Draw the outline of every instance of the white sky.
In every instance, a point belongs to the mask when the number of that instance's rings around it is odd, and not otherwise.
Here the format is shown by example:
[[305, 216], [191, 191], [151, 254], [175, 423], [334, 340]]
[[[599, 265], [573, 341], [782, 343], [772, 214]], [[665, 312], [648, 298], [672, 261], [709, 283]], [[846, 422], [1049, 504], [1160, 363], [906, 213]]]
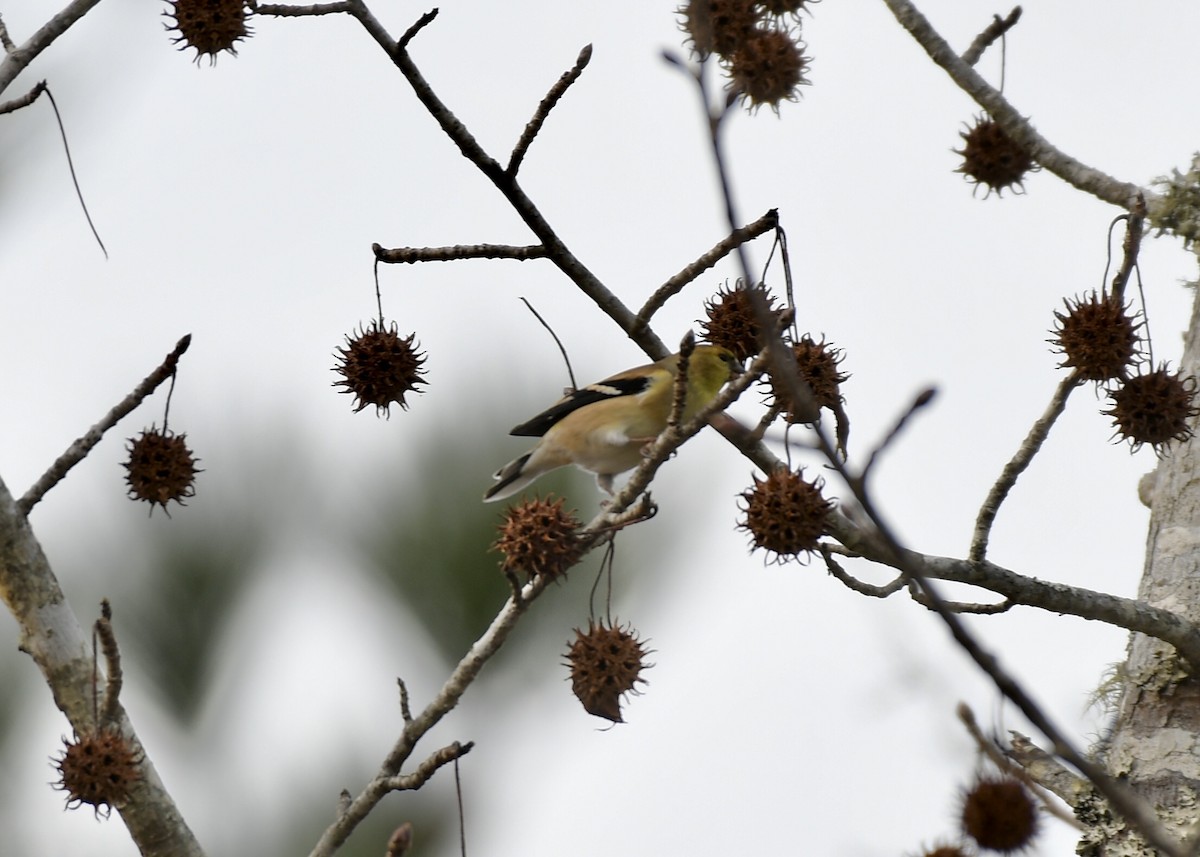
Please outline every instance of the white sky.
[[[48, 103], [0, 119], [0, 396], [0, 474], [17, 493], [191, 331], [171, 414], [206, 466], [194, 508], [235, 489], [237, 437], [296, 432], [302, 493], [280, 529], [303, 534], [275, 556], [243, 617], [207, 722], [210, 762], [196, 771], [172, 755], [182, 738], [131, 674], [126, 701], [162, 775], [211, 854], [236, 854], [244, 831], [288, 823], [285, 784], [328, 795], [362, 786], [394, 736], [394, 675], [428, 696], [443, 676], [422, 672], [426, 643], [400, 631], [385, 598], [341, 583], [335, 513], [327, 533], [309, 524], [353, 503], [362, 483], [402, 479], [433, 443], [492, 449], [510, 426], [555, 397], [563, 382], [553, 347], [516, 298], [528, 296], [567, 342], [582, 382], [639, 362], [640, 354], [545, 262], [476, 262], [384, 269], [385, 311], [429, 351], [429, 391], [388, 422], [357, 414], [329, 386], [332, 348], [374, 309], [370, 246], [532, 241], [495, 191], [442, 136], [381, 52], [350, 19], [259, 20], [239, 55], [198, 69], [168, 43], [157, 4], [109, 0], [62, 38], [5, 95], [12, 98], [45, 77], [63, 111], [82, 188], [112, 258], [105, 263], [77, 208]], [[508, 855], [809, 854], [884, 857], [952, 833], [955, 794], [975, 768], [973, 750], [952, 712], [961, 698], [989, 725], [1027, 730], [956, 650], [932, 615], [899, 597], [880, 604], [849, 593], [816, 566], [764, 566], [730, 525], [749, 469], [716, 436], [701, 438], [661, 473], [655, 492], [663, 513], [629, 540], [687, 536], [668, 568], [618, 568], [631, 594], [621, 605], [657, 650], [648, 692], [626, 707], [628, 725], [605, 731], [570, 698], [560, 672], [528, 680], [560, 653], [523, 651], [490, 675], [435, 737], [481, 741], [466, 762], [471, 852]], [[884, 507], [914, 549], [962, 556], [979, 502], [1060, 379], [1045, 339], [1062, 299], [1101, 284], [1107, 224], [1116, 213], [1042, 172], [1027, 181], [1028, 195], [982, 200], [954, 170], [959, 129], [978, 112], [876, 1], [825, 0], [805, 22], [813, 79], [801, 103], [733, 121], [727, 144], [744, 220], [777, 206], [791, 242], [801, 325], [844, 348], [853, 454], [863, 455], [920, 387], [935, 383], [941, 395], [882, 462], [877, 487]], [[546, 90], [591, 42], [593, 63], [552, 115], [524, 164], [523, 184], [575, 253], [631, 306], [725, 234], [693, 91], [659, 54], [681, 49], [671, 3], [446, 2], [411, 50], [435, 90], [501, 161]], [[1034, 2], [1009, 41], [1006, 93], [1053, 143], [1121, 179], [1143, 183], [1189, 161], [1200, 131], [1190, 92], [1200, 70], [1194, 43], [1200, 12], [1194, 5]], [[1025, 574], [1125, 595], [1136, 592], [1147, 518], [1134, 489], [1154, 458], [1114, 444], [1091, 390], [1081, 391], [998, 517], [991, 558]], [[121, 503], [121, 440], [162, 416], [160, 396], [124, 424], [37, 509], [32, 521], [73, 600], [104, 590], [88, 566], [94, 543], [119, 544], [134, 558], [146, 530], [188, 527], [188, 511], [167, 519]], [[1083, 744], [1104, 725], [1085, 705], [1105, 666], [1123, 657], [1125, 634], [1099, 624], [1022, 610], [969, 623]], [[63, 812], [45, 761], [67, 726], [43, 692], [30, 699], [15, 770], [0, 786], [0, 817], [19, 853], [135, 854], [121, 824]], [[1173, 241], [1149, 241], [1141, 256], [1156, 357], [1177, 360], [1195, 261]], [[920, 7], [959, 50], [1005, 6], [931, 0]], [[657, 332], [676, 342], [733, 266], [705, 275], [658, 317]], [[0, 10], [18, 44], [47, 16], [44, 1], [8, 0]], [[398, 36], [425, 8], [380, 2], [376, 14]], [[1037, 853], [1067, 853], [1074, 837], [1053, 824]], [[473, 504], [499, 460], [484, 466], [461, 500]], [[997, 80], [997, 50], [979, 68]], [[449, 776], [429, 787], [449, 801]]]

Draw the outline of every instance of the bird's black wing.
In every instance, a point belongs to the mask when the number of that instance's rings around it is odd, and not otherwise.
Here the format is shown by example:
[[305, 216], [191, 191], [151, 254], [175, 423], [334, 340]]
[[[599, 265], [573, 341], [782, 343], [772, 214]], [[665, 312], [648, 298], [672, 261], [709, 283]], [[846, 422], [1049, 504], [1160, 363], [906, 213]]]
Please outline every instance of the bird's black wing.
[[529, 420], [513, 428], [509, 434], [513, 436], [541, 437], [554, 425], [569, 414], [581, 408], [594, 403], [631, 395], [636, 395], [645, 391], [651, 382], [649, 377], [642, 375], [634, 377], [615, 377], [576, 390], [566, 396], [548, 409]]

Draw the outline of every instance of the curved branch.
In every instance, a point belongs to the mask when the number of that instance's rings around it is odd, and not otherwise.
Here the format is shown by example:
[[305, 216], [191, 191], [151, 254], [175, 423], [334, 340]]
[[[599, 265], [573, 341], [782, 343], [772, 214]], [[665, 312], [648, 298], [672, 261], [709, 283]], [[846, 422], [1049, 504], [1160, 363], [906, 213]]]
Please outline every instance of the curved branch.
[[932, 60], [946, 71], [957, 85], [987, 111], [1013, 141], [1026, 150], [1037, 163], [1071, 185], [1104, 201], [1131, 211], [1138, 193], [1144, 193], [1152, 213], [1161, 203], [1161, 197], [1150, 194], [1136, 184], [1120, 181], [1063, 153], [1039, 133], [1027, 119], [1020, 115], [1001, 93], [991, 85], [958, 55], [909, 0], [883, 0], [899, 22], [925, 50]]

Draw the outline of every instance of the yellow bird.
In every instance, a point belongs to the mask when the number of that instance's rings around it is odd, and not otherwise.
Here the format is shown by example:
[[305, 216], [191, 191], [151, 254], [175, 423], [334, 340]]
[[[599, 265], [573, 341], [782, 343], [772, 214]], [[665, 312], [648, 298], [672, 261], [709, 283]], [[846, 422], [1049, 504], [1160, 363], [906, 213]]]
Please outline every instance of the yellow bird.
[[[607, 493], [613, 494], [613, 477], [637, 466], [642, 460], [642, 449], [662, 432], [669, 420], [679, 363], [678, 353], [654, 363], [631, 369], [572, 392], [545, 411], [511, 430], [510, 435], [541, 438], [533, 449], [501, 468], [493, 477], [498, 482], [483, 495], [486, 502], [497, 501], [516, 494], [546, 472], [571, 464], [596, 474], [598, 486]], [[719, 346], [697, 345], [687, 364], [687, 391], [681, 422], [687, 422], [715, 398], [723, 386], [743, 368], [730, 350]]]

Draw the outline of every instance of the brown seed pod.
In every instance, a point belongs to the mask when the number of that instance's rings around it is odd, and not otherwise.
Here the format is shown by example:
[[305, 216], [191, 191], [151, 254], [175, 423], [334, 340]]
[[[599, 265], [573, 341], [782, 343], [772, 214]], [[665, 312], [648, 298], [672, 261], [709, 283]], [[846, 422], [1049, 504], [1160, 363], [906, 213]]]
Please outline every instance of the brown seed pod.
[[75, 741], [63, 740], [65, 750], [62, 756], [52, 762], [59, 772], [59, 780], [53, 787], [67, 793], [66, 804], [68, 809], [74, 809], [86, 803], [93, 806], [98, 815], [103, 808], [106, 815], [114, 805], [119, 807], [127, 800], [131, 789], [141, 777], [139, 767], [142, 757], [132, 747], [128, 739], [115, 728], [105, 728], [96, 733], [77, 736]]
[[1137, 356], [1138, 336], [1137, 331], [1140, 326], [1127, 313], [1121, 301], [1114, 296], [1093, 292], [1089, 296], [1079, 297], [1072, 301], [1064, 299], [1067, 313], [1055, 312], [1057, 327], [1052, 331], [1055, 337], [1049, 341], [1066, 357], [1059, 367], [1075, 369], [1084, 380], [1103, 381], [1124, 377]]
[[507, 576], [521, 571], [530, 576], [541, 576], [552, 579], [562, 575], [580, 559], [582, 549], [577, 533], [582, 523], [571, 513], [563, 510], [563, 498], [556, 500], [534, 498], [509, 508], [500, 529], [500, 535], [491, 548], [503, 554], [502, 569]]
[[[836, 410], [843, 400], [839, 386], [848, 379], [848, 375], [838, 370], [845, 354], [824, 339], [817, 343], [806, 333], [799, 342], [792, 345], [792, 351], [800, 378], [806, 382], [818, 407]], [[786, 386], [772, 377], [770, 404], [781, 408], [790, 424], [802, 421], [789, 400]]]
[[780, 467], [763, 480], [754, 477], [754, 487], [741, 495], [746, 502], [746, 519], [737, 526], [749, 532], [752, 539], [752, 550], [761, 548], [774, 554], [773, 561], [783, 562], [817, 550], [820, 538], [825, 535], [832, 504], [822, 496], [822, 480], [804, 481], [801, 470], [793, 471]]
[[775, 298], [762, 285], [749, 288], [740, 279], [733, 288], [722, 287], [714, 297], [705, 304], [707, 320], [701, 322], [704, 339], [713, 344], [727, 348], [742, 362], [758, 353], [762, 346], [761, 328], [752, 301], [751, 291], [761, 295], [770, 318], [777, 319], [781, 311], [774, 307]]
[[730, 79], [730, 88], [740, 94], [743, 103], [752, 110], [768, 104], [775, 112], [783, 101], [796, 101], [799, 97], [799, 87], [810, 82], [803, 76], [811, 61], [802, 54], [802, 46], [792, 34], [781, 29], [757, 27], [745, 36], [732, 54], [728, 55], [726, 69]]
[[184, 506], [184, 499], [194, 496], [194, 478], [201, 471], [196, 468], [198, 461], [186, 444], [186, 434], [177, 435], [169, 431], [159, 431], [153, 425], [137, 438], [128, 439], [129, 458], [123, 465], [127, 471], [126, 477], [130, 499], [161, 505], [165, 511], [168, 502], [174, 501]]
[[212, 65], [218, 54], [224, 50], [236, 56], [236, 43], [250, 36], [251, 31], [247, 24], [248, 12], [244, 0], [167, 0], [171, 10], [162, 13], [175, 21], [172, 25], [166, 25], [166, 30], [178, 33], [171, 41], [180, 45], [179, 50], [194, 48], [197, 52], [195, 59], [197, 63], [206, 55]]
[[1158, 369], [1127, 378], [1109, 394], [1114, 406], [1103, 413], [1112, 417], [1117, 436], [1130, 441], [1134, 451], [1144, 444], [1150, 444], [1158, 449], [1171, 441], [1183, 442], [1192, 437], [1194, 430], [1190, 423], [1200, 412], [1195, 403], [1196, 381], [1193, 377], [1181, 378], [1179, 373], [1171, 373], [1164, 363]]
[[762, 11], [753, 0], [689, 0], [676, 10], [681, 17], [680, 27], [686, 34], [685, 41], [690, 44], [692, 54], [701, 59], [713, 53], [725, 56], [731, 55], [741, 43], [748, 33], [753, 30], [762, 18]]
[[986, 199], [994, 190], [1000, 197], [1004, 189], [1013, 188], [1022, 192], [1025, 175], [1036, 167], [1030, 155], [1006, 134], [995, 121], [985, 115], [981, 115], [975, 120], [975, 124], [960, 135], [965, 142], [964, 149], [954, 151], [963, 157], [963, 164], [956, 170], [975, 184], [975, 189], [982, 185], [987, 187]]
[[590, 621], [586, 632], [575, 629], [576, 639], [570, 644], [566, 656], [571, 673], [572, 691], [588, 713], [617, 723], [623, 722], [620, 709], [622, 696], [627, 693], [637, 693], [636, 684], [647, 682], [640, 674], [650, 666], [644, 661], [648, 652], [630, 627], [608, 626]]
[[1039, 830], [1037, 808], [1024, 786], [1017, 779], [1005, 778], [982, 778], [964, 795], [961, 816], [963, 830], [982, 848], [1003, 853], [1009, 853], [1021, 850], [1029, 845]]
[[343, 380], [334, 382], [333, 386], [346, 387], [338, 392], [355, 394], [354, 412], [358, 412], [370, 405], [376, 406], [377, 414], [390, 415], [390, 406], [397, 403], [403, 410], [407, 410], [406, 394], [422, 392], [416, 386], [426, 384], [422, 367], [426, 356], [419, 352], [414, 333], [405, 338], [399, 335], [395, 323], [388, 327], [376, 319], [369, 326], [360, 328], [358, 333], [346, 337], [347, 347], [338, 349], [339, 364], [332, 369], [343, 376]]

